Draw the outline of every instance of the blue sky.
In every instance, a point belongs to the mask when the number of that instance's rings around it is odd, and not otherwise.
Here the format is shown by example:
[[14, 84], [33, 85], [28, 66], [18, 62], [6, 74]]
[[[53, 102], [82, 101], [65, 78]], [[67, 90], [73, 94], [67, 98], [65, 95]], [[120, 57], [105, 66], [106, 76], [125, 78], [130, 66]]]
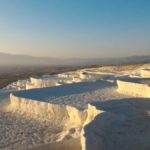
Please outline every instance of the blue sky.
[[26, 54], [38, 56], [61, 57], [65, 58], [76, 57], [84, 58], [95, 57], [115, 57], [135, 55], [145, 55], [150, 54], [150, 0], [0, 0], [0, 51], [8, 53]]

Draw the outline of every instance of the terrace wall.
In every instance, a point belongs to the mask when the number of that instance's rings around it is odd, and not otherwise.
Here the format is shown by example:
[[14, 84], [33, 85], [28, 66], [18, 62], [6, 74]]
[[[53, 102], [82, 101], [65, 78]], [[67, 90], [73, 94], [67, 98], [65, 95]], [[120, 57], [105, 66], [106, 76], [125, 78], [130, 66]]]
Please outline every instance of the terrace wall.
[[42, 79], [30, 78], [31, 82], [32, 85], [36, 87], [47, 87], [56, 86], [56, 84], [58, 81], [54, 79], [50, 79], [44, 80]]
[[126, 81], [117, 80], [118, 90], [120, 92], [125, 94], [129, 94], [135, 96], [150, 97], [150, 87], [148, 85], [139, 83], [135, 83]]
[[150, 70], [141, 70], [141, 77], [143, 77], [150, 78]]
[[12, 94], [10, 96], [11, 103], [11, 107], [15, 110], [18, 110], [29, 114], [33, 117], [38, 117], [45, 118], [50, 119], [54, 118], [55, 121], [63, 120], [66, 121], [66, 120], [71, 124], [75, 125], [76, 126], [83, 126], [84, 124], [88, 124], [90, 121], [94, 119], [96, 115], [97, 115], [104, 111], [102, 111], [95, 109], [97, 108], [89, 104], [87, 109], [82, 111], [77, 109], [74, 107], [66, 105], [61, 105], [53, 104], [45, 102], [28, 99], [27, 98], [17, 97], [16, 95]]

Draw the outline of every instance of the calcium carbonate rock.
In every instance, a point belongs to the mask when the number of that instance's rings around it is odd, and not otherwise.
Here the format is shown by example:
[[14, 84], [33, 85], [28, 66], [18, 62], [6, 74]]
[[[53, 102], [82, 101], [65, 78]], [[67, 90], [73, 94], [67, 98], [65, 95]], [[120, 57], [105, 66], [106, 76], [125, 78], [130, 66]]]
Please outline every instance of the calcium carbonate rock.
[[[80, 138], [82, 139], [81, 144], [83, 150], [84, 150], [86, 143], [86, 136], [85, 138], [83, 134], [84, 126], [85, 126], [94, 120], [95, 117], [99, 114], [103, 113], [103, 111], [99, 110], [96, 109], [96, 107], [89, 104], [86, 110], [78, 110], [77, 108], [66, 105], [58, 105], [35, 100], [33, 100], [21, 97], [17, 97], [16, 95], [12, 94], [10, 95], [11, 105], [10, 107], [15, 111], [17, 111], [28, 114], [35, 119], [37, 118], [51, 119], [59, 123], [64, 123], [65, 128], [79, 129], [76, 135], [74, 135], [76, 140], [76, 138]], [[63, 132], [65, 133], [62, 133], [59, 139], [59, 140], [63, 140], [66, 136], [66, 131]]]
[[149, 85], [145, 84], [132, 82], [126, 81], [117, 80], [118, 90], [120, 92], [125, 94], [129, 94], [135, 96], [150, 97], [150, 89]]
[[150, 69], [144, 69], [142, 70], [141, 71], [141, 77], [150, 78]]

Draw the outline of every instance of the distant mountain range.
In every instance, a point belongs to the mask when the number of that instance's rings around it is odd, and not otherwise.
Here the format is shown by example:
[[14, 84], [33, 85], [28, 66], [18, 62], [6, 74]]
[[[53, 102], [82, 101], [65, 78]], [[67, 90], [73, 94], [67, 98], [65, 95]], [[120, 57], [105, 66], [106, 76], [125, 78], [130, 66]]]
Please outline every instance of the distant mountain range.
[[0, 53], [0, 66], [27, 66], [31, 65], [36, 66], [71, 66], [76, 65], [74, 66], [81, 65], [109, 65], [114, 64], [112, 65], [123, 64], [141, 63], [150, 63], [150, 55], [144, 56], [135, 56], [129, 57], [111, 58], [99, 58], [79, 59], [73, 58], [75, 59], [62, 59], [56, 58], [40, 57], [36, 57], [25, 55], [17, 55], [2, 53]]

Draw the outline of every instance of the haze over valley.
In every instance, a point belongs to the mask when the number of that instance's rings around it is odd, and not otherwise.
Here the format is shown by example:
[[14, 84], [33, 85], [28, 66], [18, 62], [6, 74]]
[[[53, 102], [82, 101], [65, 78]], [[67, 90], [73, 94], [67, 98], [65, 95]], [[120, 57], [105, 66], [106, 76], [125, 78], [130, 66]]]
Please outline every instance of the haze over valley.
[[117, 65], [122, 64], [143, 63], [149, 63], [150, 61], [150, 55], [138, 56], [121, 57], [107, 58], [70, 58], [66, 59], [47, 57], [38, 57], [27, 55], [16, 55], [4, 53], [0, 53], [0, 66], [40, 66], [47, 66], [51, 67], [58, 66], [77, 66], [84, 65], [82, 66], [95, 65]]

